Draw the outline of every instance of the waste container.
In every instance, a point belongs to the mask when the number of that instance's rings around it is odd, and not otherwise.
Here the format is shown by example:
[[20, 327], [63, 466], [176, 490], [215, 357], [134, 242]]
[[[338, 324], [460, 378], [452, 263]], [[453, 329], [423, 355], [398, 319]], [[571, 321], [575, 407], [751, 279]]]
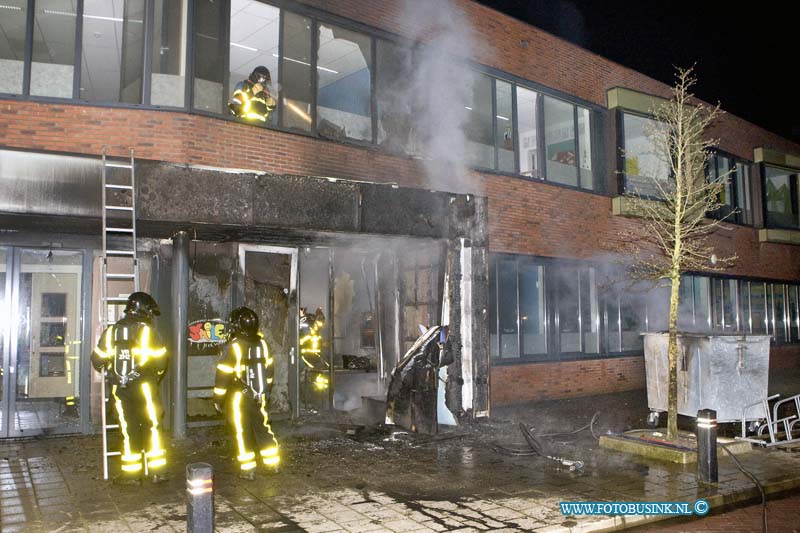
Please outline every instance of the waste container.
[[[678, 332], [678, 345], [677, 405], [679, 414], [695, 417], [699, 409], [714, 409], [719, 422], [741, 421], [743, 407], [767, 398], [768, 391], [769, 351], [770, 335], [748, 335], [741, 333], [700, 333]], [[668, 333], [649, 333], [643, 333], [648, 404], [651, 411], [650, 424], [657, 424], [659, 412], [668, 411]]]

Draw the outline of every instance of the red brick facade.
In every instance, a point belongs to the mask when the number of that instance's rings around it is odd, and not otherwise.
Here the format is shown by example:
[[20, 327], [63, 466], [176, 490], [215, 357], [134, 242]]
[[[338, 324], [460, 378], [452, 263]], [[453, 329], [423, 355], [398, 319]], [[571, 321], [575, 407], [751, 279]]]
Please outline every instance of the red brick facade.
[[[389, 155], [375, 147], [361, 147], [250, 126], [223, 119], [176, 112], [8, 100], [0, 101], [0, 146], [7, 147], [97, 155], [105, 145], [112, 155], [127, 155], [133, 147], [137, 157], [176, 163], [256, 170], [282, 174], [329, 176], [424, 187], [424, 171], [417, 159]], [[476, 193], [489, 197], [490, 250], [544, 256], [590, 259], [605, 257], [619, 247], [620, 233], [633, 221], [611, 215], [611, 198], [500, 175], [476, 173]], [[542, 31], [470, 1], [458, 0], [457, 6], [472, 23], [478, 39], [484, 46], [471, 59], [605, 107], [607, 89], [618, 86], [662, 96], [670, 94], [668, 86], [607, 60]], [[495, 366], [492, 372], [492, 400], [495, 405], [544, 398], [558, 398], [634, 389], [645, 384], [642, 357], [621, 357], [599, 360]], [[800, 254], [795, 246], [759, 243], [756, 228], [731, 226], [716, 242], [722, 256], [735, 250], [740, 259], [728, 273], [800, 281]], [[398, 2], [370, 2], [362, 0], [303, 0], [310, 6], [399, 35], [414, 35], [418, 32], [405, 22]], [[717, 133], [724, 151], [752, 160], [754, 147], [765, 146], [800, 155], [799, 146], [729, 114], [721, 119]], [[780, 348], [780, 365], [800, 365], [800, 347]], [[608, 162], [606, 179], [614, 178], [614, 162]]]

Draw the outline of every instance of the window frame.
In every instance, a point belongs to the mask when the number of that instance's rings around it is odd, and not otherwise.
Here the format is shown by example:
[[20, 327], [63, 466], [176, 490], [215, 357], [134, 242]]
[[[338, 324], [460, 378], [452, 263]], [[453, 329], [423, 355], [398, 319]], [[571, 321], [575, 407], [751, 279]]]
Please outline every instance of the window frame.
[[[714, 149], [710, 151], [711, 155], [708, 162], [710, 166], [712, 162], [715, 166], [715, 176], [719, 176], [719, 171], [718, 158], [725, 158], [729, 160], [732, 170], [729, 175], [730, 182], [732, 203], [730, 204], [733, 214], [721, 214], [714, 212], [708, 212], [709, 218], [721, 219], [725, 222], [741, 226], [753, 227], [753, 190], [752, 186], [753, 176], [753, 162], [744, 158], [739, 157], [720, 149]], [[738, 165], [740, 164], [749, 169], [748, 183], [743, 185], [744, 189], [750, 200], [750, 210], [748, 214], [744, 206], [739, 205], [738, 190], [742, 178], [739, 174]], [[706, 171], [707, 178], [711, 176], [709, 167]]]
[[[780, 229], [792, 231], [800, 231], [800, 169], [786, 166], [761, 162], [759, 165], [760, 175], [763, 227], [770, 229]], [[771, 223], [769, 218], [767, 188], [767, 175], [766, 170], [769, 167], [784, 171], [791, 176], [796, 176], [796, 187], [797, 191], [792, 206], [792, 215], [799, 220], [796, 226], [787, 226]], [[791, 181], [790, 183], [790, 197], [791, 195]]]

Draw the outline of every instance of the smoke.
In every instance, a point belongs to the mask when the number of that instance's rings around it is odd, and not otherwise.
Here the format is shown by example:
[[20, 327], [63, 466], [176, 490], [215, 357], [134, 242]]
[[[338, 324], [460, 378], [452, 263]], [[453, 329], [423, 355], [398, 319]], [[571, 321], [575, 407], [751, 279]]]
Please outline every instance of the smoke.
[[470, 143], [463, 130], [474, 118], [473, 89], [475, 74], [463, 63], [462, 58], [472, 57], [475, 46], [474, 31], [467, 16], [456, 8], [452, 0], [402, 0], [400, 18], [410, 32], [407, 36], [417, 42], [427, 43], [415, 49], [408, 71], [408, 78], [396, 89], [400, 94], [390, 96], [395, 101], [403, 102], [407, 107], [411, 130], [410, 149], [422, 158], [428, 184], [431, 188], [453, 192], [479, 192], [480, 188], [477, 178], [468, 168], [471, 152]]

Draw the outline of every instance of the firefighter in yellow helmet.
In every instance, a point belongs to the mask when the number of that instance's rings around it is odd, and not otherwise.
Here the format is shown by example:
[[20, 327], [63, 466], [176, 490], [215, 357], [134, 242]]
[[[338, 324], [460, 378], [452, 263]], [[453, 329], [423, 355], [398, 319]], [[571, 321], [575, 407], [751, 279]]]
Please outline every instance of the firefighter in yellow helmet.
[[121, 453], [121, 474], [114, 481], [118, 483], [140, 483], [145, 459], [153, 483], [166, 481], [162, 473], [166, 463], [166, 452], [159, 428], [162, 411], [159, 399], [159, 384], [167, 368], [168, 363], [166, 349], [153, 326], [154, 317], [160, 315], [158, 304], [148, 293], [136, 292], [128, 297], [123, 316], [116, 324], [106, 327], [91, 357], [93, 367], [98, 371], [107, 370], [106, 378], [111, 385], [111, 400], [117, 413], [123, 439]]
[[306, 401], [316, 394], [324, 394], [329, 386], [329, 375], [330, 365], [322, 354], [322, 340], [321, 331], [325, 322], [325, 315], [320, 307], [313, 313], [307, 313], [306, 308], [300, 308], [299, 327], [299, 336], [300, 352], [303, 365], [304, 382], [306, 391]]
[[255, 312], [245, 306], [232, 310], [229, 320], [229, 339], [223, 347], [216, 371], [214, 394], [215, 407], [225, 414], [235, 439], [236, 459], [240, 468], [240, 477], [251, 480], [255, 478], [255, 470], [259, 459], [265, 467], [277, 469], [279, 462], [278, 445], [269, 423], [267, 404], [273, 381], [274, 373], [273, 359], [269, 355], [267, 345], [259, 333], [259, 321]]
[[276, 101], [271, 95], [269, 89], [271, 78], [269, 70], [263, 66], [257, 66], [248, 78], [236, 84], [228, 107], [231, 113], [235, 116], [249, 120], [261, 122], [269, 122], [272, 113], [276, 106]]

